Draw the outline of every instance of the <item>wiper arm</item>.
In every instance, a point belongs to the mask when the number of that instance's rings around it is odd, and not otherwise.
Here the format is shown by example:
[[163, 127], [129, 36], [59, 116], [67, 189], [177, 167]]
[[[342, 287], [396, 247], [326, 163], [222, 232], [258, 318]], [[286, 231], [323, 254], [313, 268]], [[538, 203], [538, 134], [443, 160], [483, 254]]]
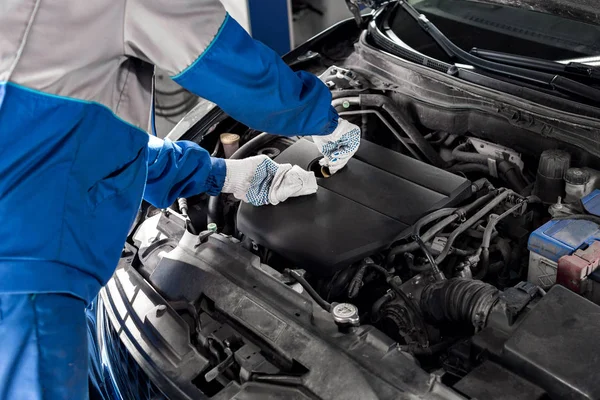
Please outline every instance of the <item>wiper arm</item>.
[[391, 1], [392, 0], [345, 0], [346, 4], [348, 8], [352, 14], [358, 26], [360, 27], [363, 25], [363, 21], [361, 13], [361, 6], [367, 7], [373, 9], [371, 10], [376, 10], [383, 5]]
[[485, 50], [477, 48], [472, 48], [470, 53], [480, 58], [505, 64], [521, 67], [535, 69], [546, 72], [556, 74], [562, 74], [586, 80], [592, 83], [600, 83], [600, 70], [596, 67], [575, 62], [571, 62], [564, 64], [554, 61], [536, 58], [489, 50]]
[[591, 87], [571, 79], [558, 75], [536, 71], [486, 60], [473, 55], [463, 50], [457, 46], [451, 41], [432, 23], [428, 20], [426, 16], [420, 13], [411, 5], [403, 0], [399, 0], [398, 3], [412, 18], [416, 20], [423, 30], [428, 33], [439, 46], [451, 57], [455, 57], [463, 62], [479, 68], [499, 74], [538, 84], [548, 88], [573, 95], [582, 97], [600, 103], [600, 90]]

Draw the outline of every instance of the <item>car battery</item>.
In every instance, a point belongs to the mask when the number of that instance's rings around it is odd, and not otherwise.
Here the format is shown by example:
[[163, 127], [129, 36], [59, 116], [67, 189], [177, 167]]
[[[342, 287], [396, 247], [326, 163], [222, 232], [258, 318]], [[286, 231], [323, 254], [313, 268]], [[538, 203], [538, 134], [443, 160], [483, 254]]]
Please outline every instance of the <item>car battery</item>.
[[595, 284], [593, 279], [587, 279], [597, 270], [600, 259], [600, 241], [594, 241], [588, 248], [576, 250], [572, 255], [564, 255], [559, 259], [557, 270], [556, 283], [561, 285], [594, 301], [594, 295], [598, 296], [600, 288], [597, 283]]
[[[553, 219], [534, 231], [529, 237], [528, 248], [530, 252], [528, 276], [529, 281], [545, 289], [549, 288], [557, 282], [557, 272], [559, 260], [564, 256], [571, 256], [579, 250], [586, 250], [596, 241], [600, 241], [600, 225], [592, 221], [583, 219]], [[590, 214], [600, 215], [600, 190], [595, 190], [581, 200], [584, 207]]]
[[600, 190], [596, 189], [581, 199], [582, 206], [586, 211], [587, 213], [596, 215], [600, 215]]

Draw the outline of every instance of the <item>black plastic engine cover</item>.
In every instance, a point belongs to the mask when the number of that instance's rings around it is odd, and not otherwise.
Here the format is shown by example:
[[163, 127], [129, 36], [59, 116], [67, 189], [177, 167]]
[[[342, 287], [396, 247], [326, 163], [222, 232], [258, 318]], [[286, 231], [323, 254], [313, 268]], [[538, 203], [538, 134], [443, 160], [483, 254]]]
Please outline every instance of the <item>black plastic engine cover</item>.
[[[316, 274], [331, 275], [337, 270], [387, 247], [396, 236], [422, 216], [437, 209], [457, 204], [471, 195], [471, 183], [466, 179], [377, 145], [363, 140], [358, 152], [345, 168], [330, 178], [317, 178], [319, 189], [315, 195], [293, 198], [277, 206], [255, 207], [242, 203], [237, 218], [238, 229], [258, 243], [284, 256], [296, 265]], [[308, 171], [321, 157], [314, 143], [302, 138], [276, 158], [276, 162], [296, 164]]]

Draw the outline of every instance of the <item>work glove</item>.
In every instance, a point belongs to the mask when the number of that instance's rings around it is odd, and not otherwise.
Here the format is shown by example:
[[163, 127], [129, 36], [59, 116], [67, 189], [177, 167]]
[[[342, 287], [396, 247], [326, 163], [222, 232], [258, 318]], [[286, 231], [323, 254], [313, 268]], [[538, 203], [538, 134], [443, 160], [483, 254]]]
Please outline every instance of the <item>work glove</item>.
[[314, 136], [312, 137], [319, 150], [325, 156], [320, 161], [320, 165], [328, 168], [330, 173], [334, 174], [346, 165], [349, 160], [357, 151], [360, 145], [361, 133], [359, 127], [343, 119], [339, 119], [338, 125], [334, 132], [325, 136]]
[[313, 172], [306, 171], [299, 167], [288, 164], [277, 164], [264, 154], [239, 160], [225, 160], [226, 166], [226, 176], [222, 192], [231, 193], [238, 199], [256, 206], [271, 204], [275, 205], [292, 197], [314, 194], [317, 190], [316, 178]]

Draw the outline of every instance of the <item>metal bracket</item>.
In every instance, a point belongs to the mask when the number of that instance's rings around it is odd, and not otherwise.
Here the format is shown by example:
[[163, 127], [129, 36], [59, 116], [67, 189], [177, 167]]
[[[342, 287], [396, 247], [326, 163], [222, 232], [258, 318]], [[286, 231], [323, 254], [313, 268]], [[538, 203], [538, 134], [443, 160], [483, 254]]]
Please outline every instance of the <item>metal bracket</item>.
[[[512, 149], [483, 140], [475, 138], [469, 138], [468, 141], [479, 154], [487, 155], [491, 160], [491, 158], [495, 159], [506, 160], [516, 165], [522, 172], [524, 168], [524, 163], [521, 158], [521, 154]], [[492, 175], [497, 178], [497, 173]], [[490, 171], [492, 171], [492, 166], [490, 165]], [[494, 166], [494, 172], [495, 170], [495, 164]]]

